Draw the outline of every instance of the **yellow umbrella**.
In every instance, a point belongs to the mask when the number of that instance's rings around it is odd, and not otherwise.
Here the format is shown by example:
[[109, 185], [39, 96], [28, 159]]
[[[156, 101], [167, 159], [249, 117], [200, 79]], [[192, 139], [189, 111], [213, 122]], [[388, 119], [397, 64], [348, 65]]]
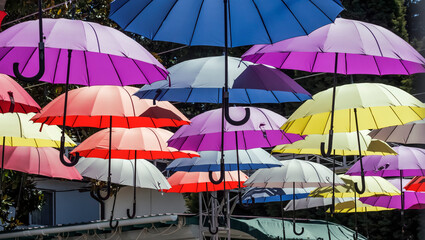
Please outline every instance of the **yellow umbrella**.
[[[272, 151], [272, 153], [282, 153], [305, 154], [313, 154], [317, 155], [321, 154], [320, 148], [321, 142], [327, 142], [329, 135], [322, 135], [312, 134], [314, 135], [309, 135], [303, 140], [298, 141], [291, 144], [280, 145], [275, 147]], [[362, 155], [398, 155], [389, 145], [382, 141], [373, 139], [368, 135], [371, 132], [368, 130], [360, 131], [361, 149], [367, 149], [362, 151]], [[358, 155], [358, 146], [356, 132], [352, 132], [348, 133], [334, 133], [334, 142], [333, 147], [336, 155], [344, 156], [353, 155]]]
[[[358, 200], [354, 201], [348, 201], [339, 203], [335, 205], [335, 209], [334, 213], [346, 213], [365, 212], [371, 212], [382, 211], [393, 210], [395, 209], [380, 207], [373, 206], [366, 204], [365, 204]], [[330, 213], [330, 209], [328, 209], [327, 212]]]
[[[354, 185], [362, 180], [360, 176], [351, 176], [341, 174], [343, 175], [338, 175], [347, 185], [340, 185], [335, 187], [335, 197], [341, 198], [356, 197], [385, 196], [401, 195], [400, 190], [395, 187], [395, 186], [385, 179], [381, 177], [373, 176], [366, 176], [365, 179], [366, 184], [364, 193], [360, 194], [356, 193]], [[332, 197], [332, 187], [322, 187], [316, 189], [309, 194], [310, 197], [321, 197], [328, 198]]]
[[[354, 109], [357, 109], [358, 121], [359, 130], [374, 129], [378, 129], [390, 126], [401, 125], [414, 121], [420, 120], [425, 118], [425, 104], [421, 102], [413, 96], [406, 92], [398, 88], [384, 84], [372, 83], [360, 83], [340, 86], [336, 88], [335, 103], [334, 132], [352, 132], [356, 131], [356, 125]], [[332, 88], [316, 94], [309, 100], [303, 104], [289, 117], [287, 122], [282, 126], [282, 130], [288, 133], [294, 133], [303, 135], [318, 134], [327, 134], [330, 128], [331, 107], [330, 104], [332, 100]]]
[[[26, 114], [20, 113], [6, 113], [4, 114], [0, 114], [0, 144], [8, 146], [20, 146], [43, 147], [51, 147], [58, 148], [60, 147], [61, 133], [61, 129], [56, 126], [43, 125], [39, 123], [34, 123], [30, 120], [36, 113], [30, 113]], [[68, 147], [76, 146], [75, 142], [67, 136], [65, 136], [65, 146]]]

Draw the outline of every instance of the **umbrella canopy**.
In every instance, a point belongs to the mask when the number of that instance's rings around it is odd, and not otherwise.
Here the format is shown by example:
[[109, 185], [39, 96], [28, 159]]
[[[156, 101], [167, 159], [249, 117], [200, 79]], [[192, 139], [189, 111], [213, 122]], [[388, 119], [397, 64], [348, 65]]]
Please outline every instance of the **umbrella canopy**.
[[[43, 24], [45, 43], [45, 73], [39, 80], [55, 84], [66, 84], [68, 65], [68, 54], [70, 54], [69, 84], [74, 84], [91, 86], [96, 85], [120, 85], [149, 84], [156, 81], [165, 79], [167, 75], [166, 69], [145, 49], [135, 41], [118, 30], [95, 23], [76, 20], [60, 19], [43, 19]], [[38, 36], [39, 22], [35, 20], [21, 23], [7, 29], [0, 34], [0, 72], [14, 76], [13, 69], [13, 63], [18, 62], [20, 72], [25, 76], [34, 76], [39, 70], [39, 55], [37, 50], [39, 42]]]
[[[202, 172], [215, 171], [219, 171], [220, 167], [221, 153], [218, 151], [204, 151], [198, 152], [201, 157], [189, 158], [182, 158], [174, 160], [165, 168], [170, 171]], [[281, 166], [281, 162], [276, 159], [266, 151], [260, 148], [255, 148], [257, 149], [238, 150], [239, 160], [239, 170], [250, 170], [262, 168], [268, 168]], [[225, 160], [225, 171], [233, 171], [238, 169], [237, 163], [236, 152], [235, 150], [229, 150], [224, 152]]]
[[292, 188], [249, 188], [242, 197], [243, 203], [252, 203], [252, 197], [255, 203], [260, 203], [275, 202], [291, 200], [294, 198], [293, 194], [295, 194], [295, 199], [300, 199], [308, 197], [309, 193], [316, 188], [295, 188], [295, 193]]
[[336, 72], [342, 74], [364, 74], [377, 75], [398, 74], [408, 75], [416, 73], [425, 72], [425, 59], [411, 46], [404, 40], [390, 31], [386, 29], [376, 25], [359, 21], [337, 18], [334, 24], [327, 25], [313, 32], [307, 36], [303, 36], [282, 41], [272, 45], [255, 45], [242, 56], [243, 60], [269, 65], [284, 69], [291, 69], [312, 72], [325, 72], [332, 73]]
[[[360, 184], [361, 180], [360, 176], [338, 175], [345, 183], [345, 185], [335, 186], [335, 197], [343, 198], [350, 197], [355, 197], [355, 195], [358, 197], [381, 196], [384, 195], [388, 196], [399, 195], [401, 191], [393, 185], [382, 177], [374, 176], [369, 176], [365, 177], [365, 192], [361, 194], [356, 193], [354, 183]], [[332, 198], [332, 187], [320, 187], [311, 192], [309, 196], [311, 197], [315, 197]]]
[[[341, 2], [332, 0], [320, 1], [310, 1], [302, 0], [294, 2], [270, 1], [179, 1], [170, 2], [139, 0], [128, 1], [116, 0], [111, 3], [110, 18], [119, 24], [124, 30], [136, 33], [153, 40], [168, 41], [189, 45], [225, 46], [225, 40], [224, 33], [228, 34], [228, 47], [234, 47], [259, 43], [273, 43], [285, 39], [307, 34], [324, 25], [331, 23], [343, 9]], [[228, 14], [228, 30], [224, 30], [225, 25], [224, 20], [226, 14]], [[226, 2], [228, 12], [223, 8]]]
[[[170, 81], [165, 80], [156, 82], [151, 85], [145, 85], [135, 94], [141, 98], [162, 100], [182, 102], [193, 102], [222, 103], [222, 89], [224, 85], [224, 66], [225, 56], [218, 57], [209, 57], [190, 60], [177, 64], [168, 69], [170, 76]], [[265, 103], [299, 102], [312, 98], [309, 93], [291, 78], [279, 70], [261, 65], [253, 65], [247, 62], [242, 62], [239, 58], [229, 57], [229, 103], [242, 103], [246, 104]]]
[[[20, 113], [6, 113], [4, 114], [0, 114], [0, 144], [8, 146], [20, 146], [43, 147], [52, 147], [59, 148], [60, 144], [61, 136], [61, 131], [59, 127], [55, 126], [43, 126], [39, 123], [34, 123], [30, 120], [36, 113], [30, 113], [26, 114]], [[72, 147], [77, 145], [69, 137], [65, 135], [65, 147]], [[3, 144], [3, 139], [6, 141]]]
[[[166, 126], [177, 127], [182, 125], [189, 124], [189, 120], [176, 108], [168, 102], [162, 101], [153, 104], [152, 100], [140, 99], [132, 95], [139, 89], [132, 87], [110, 86], [94, 86], [75, 89], [68, 92], [66, 120], [66, 125], [72, 127], [89, 127], [104, 128], [111, 127], [111, 115], [112, 117], [112, 127], [124, 127], [128, 128], [141, 127], [162, 127]], [[65, 98], [65, 94], [62, 94], [44, 107], [41, 112], [32, 118], [32, 121], [50, 125], [63, 125], [63, 113]]]
[[[358, 200], [354, 201], [348, 201], [339, 203], [335, 205], [335, 209], [334, 213], [345, 213], [366, 212], [372, 212], [383, 211], [394, 210], [394, 208], [390, 208], [374, 206], [367, 204], [364, 203]], [[330, 209], [328, 209], [327, 212], [330, 213]]]
[[110, 129], [104, 129], [92, 135], [75, 148], [70, 154], [75, 154], [78, 152], [80, 156], [92, 158], [101, 158], [105, 159], [109, 158], [109, 147], [111, 147], [111, 158], [128, 159], [135, 159], [137, 153], [137, 159], [141, 158], [150, 160], [157, 159], [169, 159], [199, 157], [197, 153], [189, 151], [179, 151], [173, 148], [167, 146], [166, 141], [171, 137], [173, 133], [164, 129], [156, 128], [133, 128], [129, 129], [123, 128], [112, 128], [112, 139], [110, 145]]
[[41, 108], [29, 94], [16, 82], [8, 76], [4, 74], [0, 74], [0, 87], [1, 85], [0, 94], [0, 113], [10, 112], [11, 108], [12, 102], [14, 103], [13, 112], [25, 113], [34, 112], [39, 112]]
[[[210, 192], [235, 189], [239, 187], [238, 176], [238, 171], [225, 171], [225, 180], [219, 184], [213, 184], [209, 179], [208, 172], [177, 172], [168, 178], [168, 181], [172, 187], [172, 188], [163, 192], [176, 192], [180, 193], [189, 192]], [[245, 182], [249, 177], [242, 172], [240, 172], [240, 178], [241, 183]], [[213, 172], [214, 178], [218, 178], [220, 173], [221, 172]]]
[[[285, 206], [284, 210], [287, 211], [293, 211], [294, 207], [293, 204], [295, 204], [295, 210], [307, 209], [312, 208], [325, 206], [333, 204], [332, 203], [332, 199], [330, 198], [325, 198], [317, 197], [319, 198], [311, 197], [307, 197], [309, 198], [298, 199], [294, 201], [290, 200], [286, 206]], [[350, 197], [346, 198], [335, 198], [335, 203], [337, 204], [348, 201], [354, 201], [354, 198]]]
[[[423, 176], [425, 175], [425, 149], [411, 147], [400, 146], [392, 148], [399, 154], [392, 156], [367, 156], [363, 158], [363, 166], [365, 175], [370, 176], [393, 177], [400, 177]], [[351, 175], [360, 175], [361, 171], [359, 162], [356, 162], [347, 172], [346, 174]]]
[[[356, 124], [354, 109], [357, 109], [358, 121], [359, 130], [376, 129], [397, 125], [402, 125], [409, 122], [420, 120], [425, 118], [425, 104], [406, 92], [398, 88], [388, 85], [373, 83], [360, 83], [340, 86], [336, 88], [335, 113], [334, 132], [352, 132], [356, 131]], [[332, 88], [313, 95], [313, 100], [308, 100], [296, 110], [282, 127], [285, 132], [300, 134], [326, 134], [329, 130], [329, 119], [331, 116], [331, 107], [329, 104], [332, 99]]]
[[[304, 139], [291, 144], [281, 145], [275, 147], [272, 151], [272, 153], [282, 153], [305, 154], [312, 154], [319, 155], [321, 154], [320, 149], [321, 142], [328, 142], [329, 135], [322, 135], [312, 134], [314, 135], [309, 135]], [[358, 149], [357, 137], [356, 132], [351, 132], [349, 133], [334, 133], [334, 138], [333, 151], [335, 151], [335, 155], [347, 156], [350, 155], [358, 155], [359, 152]], [[384, 142], [377, 140], [371, 139], [371, 137], [367, 135], [370, 131], [368, 130], [364, 130], [360, 132], [361, 147], [363, 155], [393, 155], [398, 154], [389, 146]]]
[[[359, 198], [362, 202], [370, 205], [388, 208], [402, 209], [401, 202], [401, 195], [396, 195], [392, 196], [383, 196], [369, 197]], [[425, 193], [419, 192], [405, 191], [403, 193], [404, 205], [404, 209], [425, 209]], [[405, 187], [408, 183], [410, 179], [402, 179], [402, 184], [399, 179], [391, 179], [387, 180], [396, 187], [401, 190], [401, 184], [404, 186]]]
[[[143, 159], [132, 160], [122, 159], [111, 159], [111, 182], [117, 184], [129, 186], [133, 186], [134, 162], [137, 161], [136, 187], [162, 190], [171, 188], [168, 182], [160, 171], [151, 163]], [[101, 181], [107, 181], [108, 175], [108, 171], [105, 167], [106, 163], [105, 159], [97, 158], [81, 158], [75, 167], [80, 172], [82, 176]]]
[[417, 176], [415, 177], [403, 188], [409, 191], [424, 192], [425, 192], [425, 177], [423, 176]]
[[[36, 175], [40, 175], [55, 178], [60, 178], [72, 180], [81, 180], [82, 177], [78, 171], [73, 167], [67, 167], [62, 164], [58, 159], [59, 151], [53, 148], [47, 147], [35, 148], [37, 147], [13, 147], [5, 146], [4, 153], [4, 165], [2, 168]], [[0, 145], [0, 152], [3, 152], [3, 147]], [[69, 161], [68, 159], [65, 160]]]
[[[308, 161], [293, 159], [289, 160], [281, 161], [282, 165], [281, 167], [270, 168], [266, 169], [260, 169], [250, 176], [250, 178], [243, 184], [248, 187], [265, 188], [288, 188], [293, 187], [297, 188], [316, 187], [331, 186], [334, 173], [326, 167], [320, 164]], [[335, 184], [337, 185], [346, 184], [338, 176], [335, 176]]]
[[[226, 121], [224, 125], [224, 150], [245, 149], [264, 147], [272, 147], [280, 144], [291, 143], [303, 139], [302, 136], [295, 134], [287, 134], [278, 128], [287, 120], [285, 118], [269, 110], [260, 108], [249, 107], [251, 116], [248, 122], [242, 125], [238, 126], [233, 125]], [[215, 109], [203, 113], [192, 118], [190, 125], [183, 126], [168, 140], [169, 146], [182, 150], [207, 151], [217, 151], [221, 150], [221, 125], [222, 109]], [[245, 116], [245, 109], [242, 107], [230, 107], [230, 114], [233, 119], [240, 119]], [[238, 145], [236, 145], [236, 135], [238, 139]]]
[[385, 128], [373, 130], [369, 135], [373, 138], [379, 139], [386, 142], [391, 142], [405, 144], [425, 144], [425, 134], [421, 134], [425, 132], [425, 120], [421, 120], [403, 125], [387, 127]]

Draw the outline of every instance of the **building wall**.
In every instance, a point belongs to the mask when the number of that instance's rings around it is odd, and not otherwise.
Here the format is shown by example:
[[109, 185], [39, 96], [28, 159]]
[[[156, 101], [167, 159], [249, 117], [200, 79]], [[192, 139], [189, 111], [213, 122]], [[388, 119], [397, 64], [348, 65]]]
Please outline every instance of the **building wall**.
[[82, 222], [86, 222], [94, 220], [98, 220], [100, 215], [99, 204], [95, 200], [91, 198], [89, 192], [69, 191], [71, 192], [55, 192], [55, 224], [66, 224]]

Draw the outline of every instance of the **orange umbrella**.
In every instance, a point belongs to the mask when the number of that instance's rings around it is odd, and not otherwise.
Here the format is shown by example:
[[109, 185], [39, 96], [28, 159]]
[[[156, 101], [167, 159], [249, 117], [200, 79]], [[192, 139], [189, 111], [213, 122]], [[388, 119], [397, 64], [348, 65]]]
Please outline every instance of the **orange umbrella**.
[[[87, 127], [104, 128], [115, 127], [135, 128], [136, 127], [166, 127], [164, 126], [176, 127], [189, 124], [190, 121], [176, 108], [171, 103], [164, 101], [158, 101], [154, 104], [152, 100], [141, 99], [132, 95], [139, 90], [133, 87], [109, 86], [92, 86], [72, 90], [68, 92], [66, 119], [65, 126], [74, 127]], [[33, 121], [50, 125], [63, 125], [65, 94], [62, 94], [44, 107], [41, 112], [32, 118]]]
[[[179, 193], [190, 192], [194, 193], [201, 192], [210, 192], [235, 189], [239, 187], [238, 176], [238, 171], [225, 171], [225, 180], [219, 184], [213, 184], [209, 179], [209, 172], [186, 172], [180, 171], [175, 173], [167, 179], [170, 184], [173, 188], [166, 190], [162, 190], [165, 192], [175, 192]], [[240, 172], [241, 183], [245, 182], [249, 177], [241, 171]], [[218, 178], [221, 172], [213, 172], [213, 177]]]
[[180, 151], [174, 148], [168, 147], [166, 141], [174, 134], [166, 129], [152, 128], [133, 128], [129, 129], [123, 128], [112, 128], [112, 134], [113, 136], [110, 142], [110, 129], [104, 129], [92, 135], [84, 141], [70, 153], [74, 155], [78, 153], [79, 155], [84, 157], [101, 158], [105, 159], [109, 158], [109, 145], [111, 148], [111, 158], [126, 159], [146, 159], [150, 160], [159, 159], [169, 159], [186, 158], [199, 157], [198, 153], [191, 151]]
[[0, 74], [0, 113], [14, 112], [23, 113], [35, 112], [39, 112], [41, 108], [35, 101], [20, 85], [7, 75], [3, 74]]

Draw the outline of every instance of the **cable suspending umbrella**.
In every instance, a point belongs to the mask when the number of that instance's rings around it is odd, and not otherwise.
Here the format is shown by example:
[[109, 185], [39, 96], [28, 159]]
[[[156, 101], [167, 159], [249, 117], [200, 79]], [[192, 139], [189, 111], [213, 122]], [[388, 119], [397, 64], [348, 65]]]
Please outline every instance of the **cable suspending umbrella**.
[[[201, 157], [189, 158], [180, 158], [173, 161], [167, 166], [166, 170], [171, 171], [201, 172], [216, 171], [220, 171], [220, 161], [221, 157], [219, 151], [204, 151], [198, 152]], [[260, 148], [254, 149], [238, 150], [239, 158], [239, 170], [251, 170], [255, 169], [276, 167], [281, 166], [281, 162], [276, 159], [266, 151]], [[238, 169], [237, 163], [236, 150], [228, 150], [224, 151], [225, 159], [225, 171], [233, 171]]]
[[[224, 56], [212, 57], [201, 58], [185, 61], [175, 65], [168, 69], [170, 75], [170, 81], [165, 80], [156, 82], [142, 87], [135, 95], [144, 98], [160, 100], [183, 102], [216, 103], [221, 103], [222, 99], [222, 89], [224, 85]], [[229, 103], [241, 103], [246, 104], [269, 103], [300, 102], [312, 98], [310, 94], [296, 82], [280, 70], [262, 65], [254, 65], [251, 63], [241, 61], [239, 58], [229, 57]]]
[[35, 112], [39, 112], [41, 108], [29, 94], [16, 82], [8, 76], [4, 74], [0, 74], [0, 85], [2, 86], [0, 90], [0, 113], [14, 112], [23, 113]]

